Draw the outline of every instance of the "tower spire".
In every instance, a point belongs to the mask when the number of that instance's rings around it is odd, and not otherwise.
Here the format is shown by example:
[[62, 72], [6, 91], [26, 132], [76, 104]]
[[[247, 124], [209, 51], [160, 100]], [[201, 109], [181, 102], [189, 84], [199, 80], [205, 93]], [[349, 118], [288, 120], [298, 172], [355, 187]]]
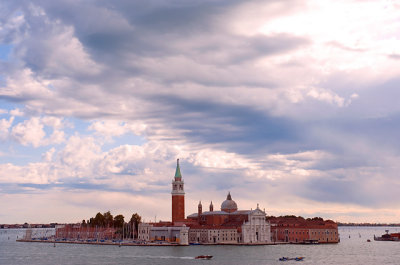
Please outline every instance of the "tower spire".
[[175, 175], [175, 177], [176, 181], [177, 179], [181, 179], [182, 177], [179, 164], [179, 159], [177, 159], [177, 165]]

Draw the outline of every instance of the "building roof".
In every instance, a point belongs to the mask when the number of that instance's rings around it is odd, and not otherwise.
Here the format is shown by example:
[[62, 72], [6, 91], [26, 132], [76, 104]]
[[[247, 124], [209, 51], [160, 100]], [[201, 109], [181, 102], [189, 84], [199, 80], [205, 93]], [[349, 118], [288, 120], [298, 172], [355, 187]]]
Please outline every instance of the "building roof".
[[276, 227], [286, 227], [297, 228], [318, 229], [337, 229], [337, 225], [334, 221], [330, 220], [324, 220], [321, 218], [309, 219], [305, 219], [301, 217], [289, 216], [285, 216], [287, 217], [270, 217], [269, 216], [268, 221]]
[[[247, 215], [256, 211], [257, 210], [237, 210], [237, 211], [229, 213], [230, 212], [220, 211], [208, 211], [202, 212], [201, 216], [202, 215]], [[196, 218], [198, 217], [198, 213], [193, 213], [186, 217], [191, 218]], [[260, 210], [262, 213], [264, 212]]]
[[[201, 215], [229, 215], [229, 213], [222, 211], [205, 211], [204, 213], [203, 211]], [[198, 213], [193, 213], [186, 217], [191, 218], [196, 218], [198, 217]]]
[[232, 200], [230, 193], [230, 191], [227, 196], [227, 199], [223, 202], [222, 202], [221, 206], [221, 210], [224, 211], [236, 211], [238, 208], [236, 202]]

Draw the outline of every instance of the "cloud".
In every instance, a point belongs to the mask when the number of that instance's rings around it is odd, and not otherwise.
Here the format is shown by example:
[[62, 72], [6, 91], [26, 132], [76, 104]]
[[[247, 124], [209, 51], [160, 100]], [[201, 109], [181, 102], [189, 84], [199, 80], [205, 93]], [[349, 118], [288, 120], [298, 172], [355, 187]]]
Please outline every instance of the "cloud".
[[0, 140], [4, 140], [8, 138], [9, 132], [10, 127], [11, 127], [14, 120], [13, 116], [12, 118], [11, 116], [8, 120], [6, 119], [1, 119], [0, 122]]
[[[58, 200], [56, 205], [71, 208], [88, 199], [85, 194], [104, 193], [98, 203], [92, 202], [83, 205], [91, 210], [107, 202], [106, 196], [113, 197], [107, 207], [116, 207], [119, 195], [132, 203], [150, 201], [146, 205], [167, 216], [169, 212], [159, 205], [167, 201], [176, 158], [181, 157], [190, 202], [198, 200], [205, 192], [216, 199], [223, 198], [228, 188], [242, 201], [241, 207], [254, 207], [254, 200], [260, 200], [275, 213], [328, 213], [334, 216], [350, 216], [355, 213], [364, 213], [370, 218], [371, 208], [386, 214], [384, 200], [397, 201], [398, 195], [387, 195], [379, 180], [390, 184], [393, 194], [398, 186], [396, 175], [398, 154], [399, 110], [397, 99], [399, 78], [398, 8], [394, 3], [374, 1], [233, 1], [135, 1], [100, 1], [95, 4], [85, 1], [2, 1], [0, 19], [0, 41], [13, 46], [9, 59], [0, 63], [0, 99], [2, 104], [0, 134], [2, 152], [0, 168], [3, 176], [1, 189], [20, 202], [28, 192], [36, 197], [33, 206], [42, 198]], [[129, 137], [140, 137], [144, 143], [132, 145]], [[142, 207], [143, 212], [151, 216], [155, 213]]]
[[146, 125], [142, 123], [136, 122], [131, 122], [129, 123], [117, 121], [108, 120], [110, 121], [95, 121], [91, 123], [91, 124], [88, 128], [88, 130], [94, 131], [99, 135], [101, 135], [110, 140], [112, 137], [116, 137], [121, 136], [128, 133], [132, 133], [138, 135], [142, 135], [144, 134], [146, 129]]
[[[58, 130], [58, 128], [62, 128], [62, 120], [58, 118], [50, 117], [45, 117], [41, 118], [37, 117], [33, 117], [28, 120], [18, 123], [10, 130], [9, 136], [16, 141], [25, 146], [31, 145], [34, 147], [38, 147], [43, 145], [58, 144], [62, 143], [65, 139], [63, 131]], [[53, 132], [50, 136], [46, 138], [47, 134], [45, 130], [45, 126], [53, 128]]]
[[17, 141], [24, 145], [32, 144], [35, 148], [41, 145], [42, 140], [45, 136], [45, 133], [43, 129], [43, 125], [40, 122], [38, 118], [32, 118], [32, 119], [25, 121], [14, 126], [11, 132], [11, 136]]
[[340, 107], [343, 107], [345, 104], [345, 99], [342, 98], [334, 93], [331, 92], [320, 88], [311, 88], [307, 95], [315, 99], [326, 102], [330, 104], [335, 104]]
[[24, 114], [20, 109], [16, 108], [17, 109], [14, 109], [10, 111], [10, 115], [15, 116], [24, 116]]

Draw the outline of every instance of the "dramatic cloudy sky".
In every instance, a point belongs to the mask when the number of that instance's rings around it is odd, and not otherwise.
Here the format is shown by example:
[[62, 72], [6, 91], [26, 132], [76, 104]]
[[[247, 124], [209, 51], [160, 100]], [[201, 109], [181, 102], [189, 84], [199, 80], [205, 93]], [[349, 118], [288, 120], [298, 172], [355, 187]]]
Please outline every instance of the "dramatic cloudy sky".
[[136, 211], [147, 220], [170, 220], [170, 191], [177, 158], [180, 158], [186, 193], [186, 214], [195, 213], [199, 199], [207, 209], [211, 199], [217, 209], [229, 191], [241, 210], [253, 208], [259, 203], [271, 215], [295, 214], [308, 217], [319, 216], [339, 221], [399, 222], [400, 218], [400, 2], [393, 0], [267, 0], [263, 1], [151, 0], [57, 0], [4, 0], [0, 5], [0, 223], [31, 222], [75, 222], [108, 210], [128, 216]]

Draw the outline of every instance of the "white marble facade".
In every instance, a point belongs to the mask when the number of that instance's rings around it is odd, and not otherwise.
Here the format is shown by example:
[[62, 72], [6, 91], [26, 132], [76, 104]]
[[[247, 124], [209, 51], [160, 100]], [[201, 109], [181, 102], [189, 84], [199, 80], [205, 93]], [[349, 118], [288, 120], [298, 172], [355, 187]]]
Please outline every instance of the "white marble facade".
[[250, 244], [255, 243], [267, 243], [271, 242], [271, 238], [270, 225], [268, 221], [266, 221], [266, 213], [258, 208], [254, 210], [249, 211], [248, 216], [248, 221], [242, 224], [242, 229], [241, 242]]

